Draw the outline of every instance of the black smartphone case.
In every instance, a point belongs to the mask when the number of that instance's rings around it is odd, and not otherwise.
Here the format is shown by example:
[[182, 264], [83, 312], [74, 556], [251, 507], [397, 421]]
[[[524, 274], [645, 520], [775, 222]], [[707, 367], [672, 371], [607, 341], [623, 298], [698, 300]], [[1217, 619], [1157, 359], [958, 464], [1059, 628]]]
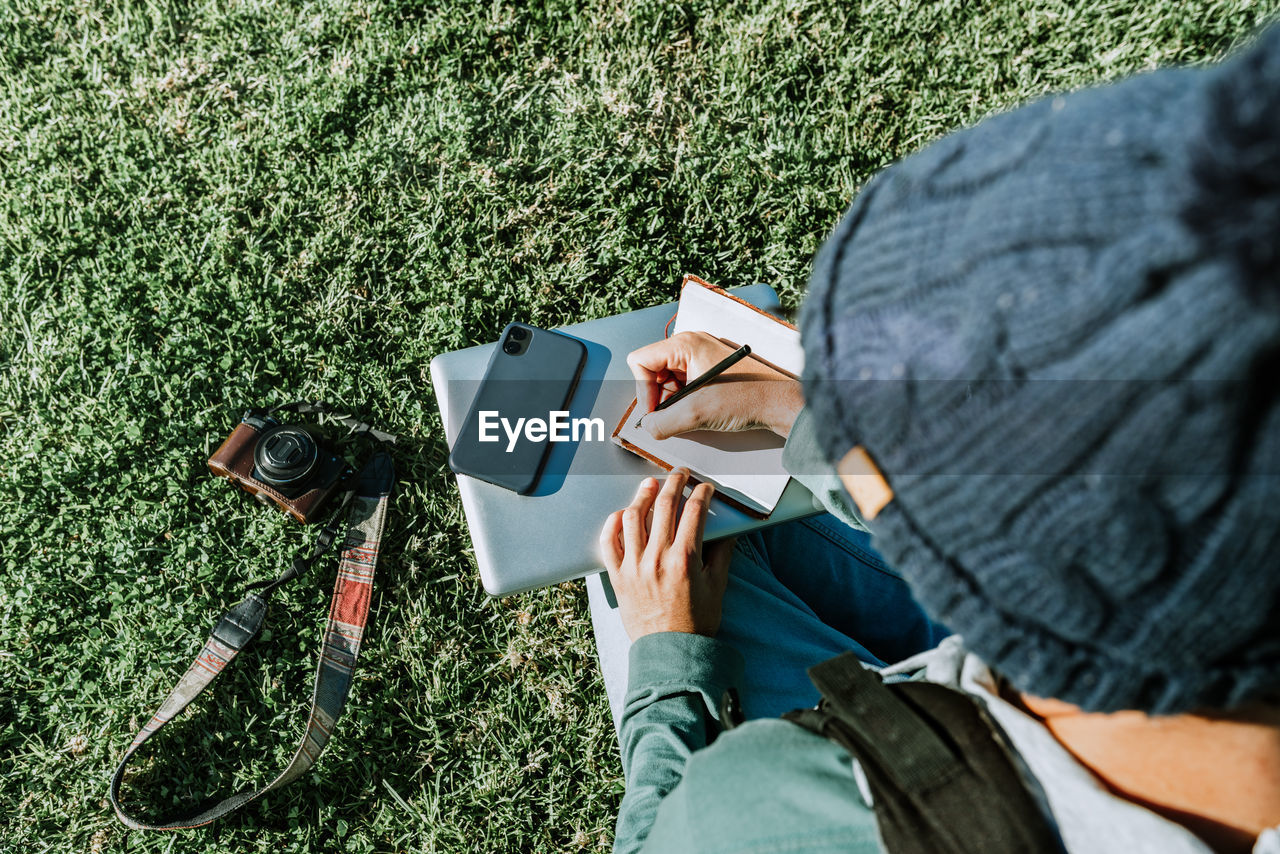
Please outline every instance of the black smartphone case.
[[[518, 419], [538, 418], [548, 421], [552, 412], [566, 410], [586, 359], [587, 350], [581, 342], [558, 333], [519, 323], [511, 323], [504, 329], [450, 454], [449, 463], [452, 470], [525, 494], [533, 491], [552, 444], [550, 440], [530, 442], [522, 429], [514, 447], [508, 452], [509, 436], [500, 423], [488, 433], [499, 437], [497, 442], [479, 442], [481, 412], [496, 412], [514, 427]], [[514, 355], [503, 351], [514, 329], [524, 330], [528, 334], [523, 351]]]

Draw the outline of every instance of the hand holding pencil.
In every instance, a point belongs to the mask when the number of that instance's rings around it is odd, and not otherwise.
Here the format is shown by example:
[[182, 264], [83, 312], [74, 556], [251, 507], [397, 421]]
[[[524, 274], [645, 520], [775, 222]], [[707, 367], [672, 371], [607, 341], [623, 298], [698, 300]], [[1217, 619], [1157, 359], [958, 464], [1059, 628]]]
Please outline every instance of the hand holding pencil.
[[[637, 382], [637, 419], [650, 434], [659, 439], [695, 430], [737, 431], [764, 428], [786, 437], [803, 404], [799, 382], [742, 352], [734, 360], [735, 348], [706, 333], [683, 332], [630, 353], [627, 362]], [[701, 379], [717, 368], [705, 381]]]

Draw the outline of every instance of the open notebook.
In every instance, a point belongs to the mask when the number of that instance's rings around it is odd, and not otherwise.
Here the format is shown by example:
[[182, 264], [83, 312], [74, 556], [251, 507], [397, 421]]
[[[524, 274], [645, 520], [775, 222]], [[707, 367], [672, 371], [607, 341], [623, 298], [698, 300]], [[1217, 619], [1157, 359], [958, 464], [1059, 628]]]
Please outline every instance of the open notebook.
[[[658, 441], [636, 423], [634, 399], [613, 433], [615, 443], [669, 470], [683, 464], [698, 478], [714, 483], [721, 498], [726, 498], [753, 515], [764, 517], [774, 510], [790, 478], [782, 464], [783, 439], [765, 429], [731, 433], [696, 431]], [[685, 276], [672, 334], [688, 331], [703, 331], [735, 345], [750, 344], [753, 356], [798, 379], [803, 369], [803, 352], [798, 331], [792, 325], [692, 276]]]

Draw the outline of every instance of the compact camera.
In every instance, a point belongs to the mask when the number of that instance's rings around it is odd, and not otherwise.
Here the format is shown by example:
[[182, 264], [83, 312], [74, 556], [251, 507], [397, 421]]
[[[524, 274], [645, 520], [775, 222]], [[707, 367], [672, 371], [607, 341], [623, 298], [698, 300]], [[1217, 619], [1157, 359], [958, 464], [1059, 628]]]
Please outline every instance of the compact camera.
[[214, 474], [228, 479], [266, 504], [274, 503], [301, 522], [306, 523], [314, 520], [326, 501], [352, 471], [345, 460], [336, 453], [323, 433], [313, 425], [283, 423], [268, 411], [248, 409], [240, 423], [207, 462]]

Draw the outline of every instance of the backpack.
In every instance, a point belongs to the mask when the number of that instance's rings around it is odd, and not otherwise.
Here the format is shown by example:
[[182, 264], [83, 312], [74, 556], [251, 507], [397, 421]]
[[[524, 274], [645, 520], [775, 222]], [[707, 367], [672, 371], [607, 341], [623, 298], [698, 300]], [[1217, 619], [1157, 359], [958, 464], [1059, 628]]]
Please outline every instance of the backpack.
[[998, 854], [1002, 852], [1065, 852], [1057, 830], [1015, 766], [1014, 753], [1002, 733], [975, 699], [957, 690], [931, 682], [905, 681], [886, 684], [877, 672], [866, 668], [854, 654], [846, 653], [810, 668], [807, 672], [823, 697], [817, 708], [792, 711], [782, 717], [843, 746], [860, 764], [870, 788], [882, 842], [891, 854]]

